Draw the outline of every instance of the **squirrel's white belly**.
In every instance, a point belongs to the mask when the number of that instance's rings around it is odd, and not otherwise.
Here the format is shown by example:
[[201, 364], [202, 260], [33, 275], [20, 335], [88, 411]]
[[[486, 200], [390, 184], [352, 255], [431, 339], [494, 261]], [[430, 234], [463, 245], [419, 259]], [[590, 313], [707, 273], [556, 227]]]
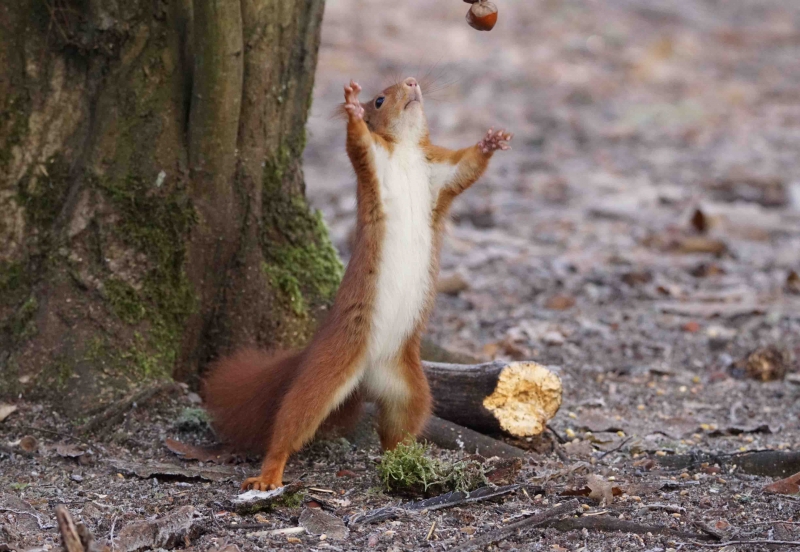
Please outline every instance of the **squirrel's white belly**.
[[373, 313], [372, 328], [368, 349], [366, 382], [369, 387], [380, 387], [383, 392], [402, 384], [385, 368], [395, 360], [402, 346], [417, 327], [425, 307], [432, 282], [430, 271], [433, 242], [433, 230], [431, 226], [433, 198], [428, 167], [419, 146], [398, 146], [390, 157], [380, 149], [375, 155], [381, 189], [381, 197], [385, 218], [385, 235], [381, 250], [377, 283], [377, 295]]

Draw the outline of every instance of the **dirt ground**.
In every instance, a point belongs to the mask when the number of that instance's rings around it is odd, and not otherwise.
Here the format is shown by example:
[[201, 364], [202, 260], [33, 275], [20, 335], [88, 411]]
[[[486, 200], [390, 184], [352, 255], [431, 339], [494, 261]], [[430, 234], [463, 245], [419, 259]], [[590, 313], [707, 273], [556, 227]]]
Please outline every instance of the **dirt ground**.
[[[492, 33], [474, 32], [463, 20], [467, 5], [457, 0], [329, 0], [306, 154], [307, 194], [326, 219], [345, 260], [355, 207], [352, 172], [345, 157], [342, 122], [330, 118], [345, 81], [355, 77], [369, 96], [398, 77], [416, 75], [421, 81], [433, 141], [452, 148], [474, 144], [491, 125], [515, 132], [513, 151], [497, 153], [486, 176], [457, 201], [442, 258], [442, 275], [459, 284], [439, 296], [428, 334], [439, 345], [483, 359], [526, 358], [557, 367], [564, 384], [564, 402], [546, 438], [515, 444], [532, 448], [514, 482], [524, 487], [500, 499], [352, 527], [344, 538], [264, 533], [297, 526], [304, 509], [297, 497], [316, 501], [340, 519], [402, 500], [383, 491], [375, 467], [381, 453], [373, 440], [319, 442], [290, 461], [287, 477], [302, 477], [306, 490], [266, 512], [238, 515], [231, 503], [242, 477], [257, 471], [257, 461], [219, 466], [181, 459], [164, 446], [165, 438], [204, 444], [214, 440], [197, 410], [199, 397], [184, 389], [163, 392], [96, 436], [77, 439], [67, 422], [41, 405], [24, 403], [0, 425], [0, 550], [59, 547], [53, 507], [62, 503], [102, 541], [113, 537], [120, 550], [122, 529], [192, 505], [190, 534], [163, 547], [324, 550], [446, 550], [566, 500], [563, 492], [584, 487], [587, 476], [602, 476], [623, 492], [609, 504], [581, 496], [583, 515], [723, 537], [702, 546], [729, 551], [778, 549], [758, 543], [723, 545], [727, 541], [800, 541], [799, 497], [762, 492], [774, 479], [714, 465], [668, 470], [654, 461], [688, 452], [733, 453], [763, 449], [800, 450], [800, 131], [800, 4], [794, 0], [609, 0], [603, 1], [499, 0], [500, 22]], [[529, 529], [493, 545], [501, 549], [569, 551], [699, 550], [701, 545], [677, 535], [548, 529]], [[747, 370], [767, 365], [787, 368], [785, 379], [765, 382], [747, 376]], [[767, 347], [774, 351], [763, 363], [749, 353]], [[433, 451], [452, 460], [462, 453]], [[183, 474], [155, 462], [184, 467]]]

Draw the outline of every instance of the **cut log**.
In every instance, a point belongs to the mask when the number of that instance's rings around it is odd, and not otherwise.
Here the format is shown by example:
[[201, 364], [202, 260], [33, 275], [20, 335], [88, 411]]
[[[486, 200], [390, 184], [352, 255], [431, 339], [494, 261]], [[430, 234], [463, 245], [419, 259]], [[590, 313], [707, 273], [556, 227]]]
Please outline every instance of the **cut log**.
[[502, 458], [522, 458], [526, 455], [523, 450], [449, 421], [432, 416], [421, 434], [423, 438], [442, 448], [452, 450], [462, 450], [469, 453], [478, 454], [488, 458], [495, 456]]
[[509, 362], [495, 361], [483, 364], [470, 365], [423, 362], [434, 399], [434, 411], [437, 416], [475, 430], [486, 433], [504, 432], [517, 437], [527, 437], [541, 434], [545, 429], [547, 423], [558, 411], [562, 398], [562, 384], [558, 375], [546, 367], [531, 361]]

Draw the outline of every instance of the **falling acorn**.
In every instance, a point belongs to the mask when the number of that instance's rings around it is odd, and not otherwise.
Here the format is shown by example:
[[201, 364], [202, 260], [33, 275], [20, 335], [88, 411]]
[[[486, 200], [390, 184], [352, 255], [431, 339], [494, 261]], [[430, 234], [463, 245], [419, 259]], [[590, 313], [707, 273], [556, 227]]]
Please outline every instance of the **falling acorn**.
[[470, 26], [480, 31], [489, 31], [496, 25], [498, 14], [498, 10], [496, 6], [493, 2], [486, 0], [463, 0], [466, 2], [472, 4], [466, 16], [467, 21]]

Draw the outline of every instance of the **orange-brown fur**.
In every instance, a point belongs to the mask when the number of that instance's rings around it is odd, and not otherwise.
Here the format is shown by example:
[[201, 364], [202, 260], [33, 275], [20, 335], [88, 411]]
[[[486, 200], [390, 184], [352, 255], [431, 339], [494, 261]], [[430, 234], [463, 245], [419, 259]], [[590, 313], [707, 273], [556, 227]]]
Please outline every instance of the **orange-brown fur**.
[[[378, 431], [383, 449], [392, 449], [409, 434], [416, 435], [422, 428], [431, 410], [431, 397], [420, 359], [420, 337], [434, 303], [435, 285], [431, 285], [416, 327], [399, 351], [395, 362], [408, 395], [402, 400], [389, 396], [370, 396], [362, 385], [336, 405], [337, 393], [352, 381], [366, 354], [377, 290], [378, 272], [385, 231], [385, 215], [381, 201], [379, 181], [371, 148], [378, 147], [391, 152], [405, 130], [401, 124], [408, 108], [422, 110], [421, 93], [412, 78], [386, 89], [368, 103], [357, 103], [358, 85], [346, 86], [347, 152], [357, 176], [357, 225], [353, 253], [330, 312], [305, 351], [272, 355], [247, 349], [213, 363], [204, 385], [204, 394], [218, 433], [227, 441], [246, 450], [267, 450], [260, 475], [246, 480], [242, 486], [263, 490], [280, 486], [287, 458], [313, 437], [319, 428], [346, 425], [356, 420], [364, 399], [374, 400], [379, 408]], [[434, 238], [429, 268], [432, 283], [436, 280], [444, 221], [452, 200], [478, 179], [485, 170], [493, 151], [479, 145], [454, 151], [431, 145], [425, 125], [418, 144], [428, 162], [458, 165], [457, 170], [435, 200], [430, 219]], [[375, 99], [384, 97], [383, 104], [377, 109]], [[413, 106], [413, 100], [419, 96], [419, 106]]]

